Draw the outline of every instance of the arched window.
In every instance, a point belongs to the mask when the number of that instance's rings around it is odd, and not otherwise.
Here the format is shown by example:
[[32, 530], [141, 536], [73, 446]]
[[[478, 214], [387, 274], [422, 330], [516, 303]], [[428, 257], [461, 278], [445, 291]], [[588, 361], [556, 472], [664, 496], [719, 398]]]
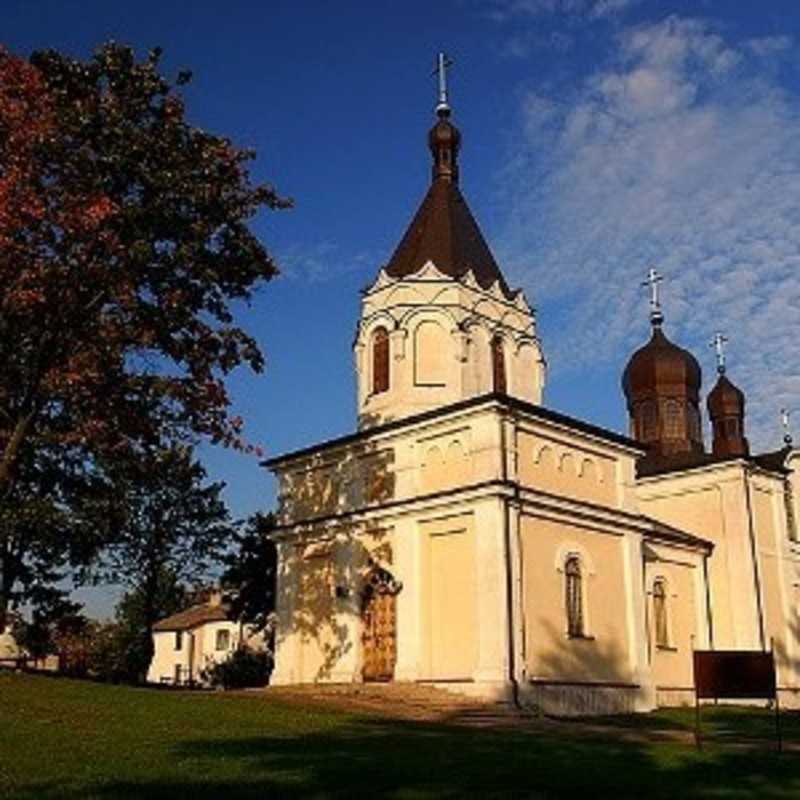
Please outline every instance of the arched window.
[[584, 636], [583, 599], [583, 589], [580, 559], [574, 555], [568, 557], [565, 564], [565, 581], [567, 625], [568, 637], [579, 638]]
[[640, 410], [641, 418], [641, 431], [642, 433], [641, 440], [645, 442], [653, 441], [658, 438], [658, 419], [656, 406], [653, 401], [647, 400], [641, 404]]
[[372, 359], [373, 363], [372, 378], [372, 391], [376, 394], [388, 391], [390, 383], [389, 335], [385, 327], [379, 327], [374, 331], [372, 339]]
[[653, 599], [653, 611], [655, 635], [656, 646], [660, 648], [665, 648], [669, 647], [668, 619], [667, 612], [667, 594], [665, 581], [662, 579], [658, 579], [654, 582], [652, 595]]
[[492, 340], [491, 345], [492, 368], [493, 380], [493, 391], [499, 393], [506, 393], [507, 389], [504, 348], [502, 338], [496, 335]]

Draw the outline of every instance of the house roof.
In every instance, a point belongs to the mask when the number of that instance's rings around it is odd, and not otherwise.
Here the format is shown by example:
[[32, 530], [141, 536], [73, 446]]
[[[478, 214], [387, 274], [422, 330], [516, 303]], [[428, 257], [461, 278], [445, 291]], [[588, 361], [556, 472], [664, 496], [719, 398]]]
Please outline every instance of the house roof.
[[727, 462], [746, 461], [768, 471], [785, 474], [788, 470], [785, 463], [789, 450], [785, 448], [778, 451], [748, 456], [740, 455], [715, 455], [711, 453], [682, 453], [653, 456], [640, 460], [637, 464], [637, 476], [641, 478], [658, 476]]
[[765, 453], [754, 456], [753, 460], [758, 466], [771, 471], [784, 473], [789, 471], [786, 464], [788, 456], [793, 448], [788, 445], [779, 450]]
[[157, 622], [153, 627], [153, 631], [175, 631], [188, 630], [210, 622], [226, 621], [231, 619], [231, 613], [229, 604], [225, 603], [214, 605], [204, 603], [191, 606], [186, 609]]

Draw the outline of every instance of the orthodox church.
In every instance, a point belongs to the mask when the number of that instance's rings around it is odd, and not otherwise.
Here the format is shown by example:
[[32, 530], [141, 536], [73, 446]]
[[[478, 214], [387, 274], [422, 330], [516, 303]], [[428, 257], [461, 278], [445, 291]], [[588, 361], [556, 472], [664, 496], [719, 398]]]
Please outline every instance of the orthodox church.
[[521, 291], [510, 289], [459, 189], [460, 131], [453, 125], [440, 59], [440, 97], [428, 142], [433, 161], [431, 185], [401, 242], [364, 295], [354, 343], [359, 415], [357, 432], [265, 461], [280, 483], [277, 540], [279, 552], [275, 684], [380, 681], [425, 682], [488, 699], [514, 700], [560, 714], [638, 711], [693, 701], [693, 649], [775, 650], [782, 705], [800, 705], [800, 546], [796, 522], [800, 504], [800, 450], [791, 447], [753, 456], [745, 434], [745, 398], [726, 373], [720, 337], [718, 378], [706, 401], [712, 446], [704, 446], [700, 366], [692, 355], [667, 339], [658, 294], [658, 276], [651, 272], [651, 339], [630, 358], [621, 381], [631, 423], [627, 437], [542, 406], [546, 370], [534, 312]]

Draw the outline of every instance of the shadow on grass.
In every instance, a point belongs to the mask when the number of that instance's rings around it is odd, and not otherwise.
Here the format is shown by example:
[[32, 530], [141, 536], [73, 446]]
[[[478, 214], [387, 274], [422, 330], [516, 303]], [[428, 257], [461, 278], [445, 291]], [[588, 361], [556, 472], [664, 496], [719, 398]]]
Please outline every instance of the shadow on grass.
[[[701, 726], [706, 737], [728, 738], [745, 742], [755, 741], [774, 742], [776, 734], [776, 726], [774, 710], [766, 708], [742, 707], [707, 703], [701, 707]], [[695, 727], [694, 707], [664, 709], [648, 714], [583, 718], [577, 722], [637, 732], [668, 732], [681, 731], [693, 734]], [[784, 742], [800, 742], [800, 711], [781, 711], [781, 729]]]
[[82, 787], [80, 793], [39, 785], [34, 793], [18, 798], [121, 798], [189, 798], [193, 800], [301, 796], [328, 797], [526, 797], [539, 798], [662, 797], [787, 798], [800, 796], [800, 772], [795, 755], [779, 756], [767, 750], [739, 752], [712, 747], [700, 754], [685, 745], [624, 743], [605, 736], [594, 739], [523, 730], [469, 729], [423, 723], [362, 719], [332, 731], [296, 736], [253, 736], [236, 739], [208, 737], [174, 744], [170, 758], [184, 773], [135, 782], [122, 779]]

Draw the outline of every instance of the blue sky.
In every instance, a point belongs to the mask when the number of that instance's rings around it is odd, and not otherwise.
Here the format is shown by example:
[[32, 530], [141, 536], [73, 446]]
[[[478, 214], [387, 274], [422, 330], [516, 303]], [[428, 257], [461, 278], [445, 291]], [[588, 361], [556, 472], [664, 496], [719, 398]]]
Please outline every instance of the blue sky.
[[[748, 393], [752, 441], [760, 447], [779, 443], [778, 408], [800, 408], [800, 106], [797, 48], [800, 8], [790, 0], [736, 3], [725, 0], [457, 0], [436, 3], [156, 2], [4, 0], [1, 42], [18, 54], [49, 46], [83, 57], [111, 37], [142, 52], [163, 46], [165, 71], [193, 70], [186, 103], [193, 122], [258, 151], [253, 173], [296, 200], [292, 211], [264, 214], [252, 224], [284, 270], [239, 317], [267, 352], [267, 371], [261, 376], [237, 374], [230, 387], [251, 439], [273, 454], [348, 432], [356, 421], [350, 344], [359, 308], [359, 289], [370, 283], [397, 243], [428, 184], [430, 160], [424, 142], [436, 96], [431, 71], [436, 51], [444, 48], [456, 62], [451, 78], [454, 119], [463, 132], [462, 188], [511, 284], [522, 286], [535, 307], [550, 369], [546, 405], [620, 431], [626, 427], [619, 377], [629, 353], [647, 337], [646, 293], [639, 285], [651, 263], [666, 275], [664, 298], [668, 334], [695, 352], [704, 367], [706, 391], [713, 383], [713, 356], [707, 344], [717, 327], [730, 337], [729, 374]], [[236, 516], [272, 506], [274, 486], [252, 458], [204, 447], [202, 455], [213, 477], [227, 481], [226, 495]], [[108, 594], [93, 597], [92, 609], [106, 610]]]

